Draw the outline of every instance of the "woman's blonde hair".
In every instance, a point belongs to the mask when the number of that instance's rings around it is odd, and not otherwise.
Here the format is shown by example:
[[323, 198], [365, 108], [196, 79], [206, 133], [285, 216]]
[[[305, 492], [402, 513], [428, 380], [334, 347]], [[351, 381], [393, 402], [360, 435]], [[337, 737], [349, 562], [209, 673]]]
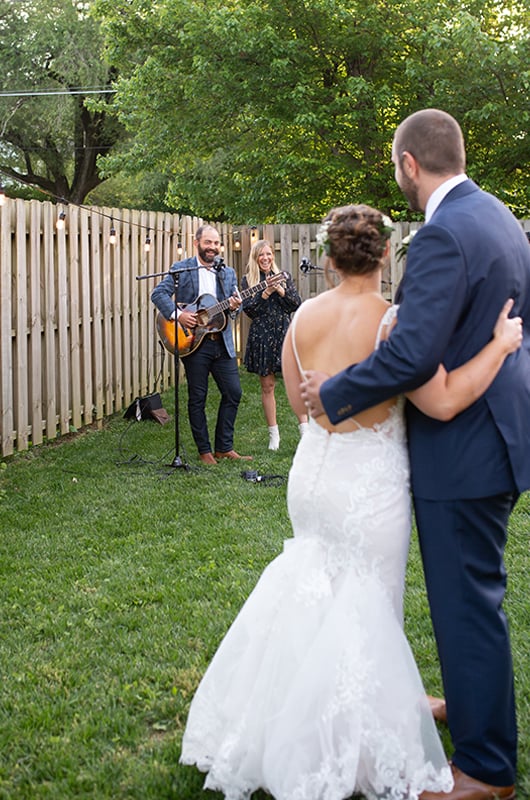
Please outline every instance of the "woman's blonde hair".
[[276, 264], [274, 258], [274, 248], [268, 240], [263, 239], [255, 242], [251, 249], [246, 269], [246, 274], [247, 282], [249, 287], [257, 285], [261, 281], [258, 259], [261, 253], [265, 247], [269, 247], [273, 254], [273, 263], [271, 269], [271, 273], [279, 273], [280, 269]]

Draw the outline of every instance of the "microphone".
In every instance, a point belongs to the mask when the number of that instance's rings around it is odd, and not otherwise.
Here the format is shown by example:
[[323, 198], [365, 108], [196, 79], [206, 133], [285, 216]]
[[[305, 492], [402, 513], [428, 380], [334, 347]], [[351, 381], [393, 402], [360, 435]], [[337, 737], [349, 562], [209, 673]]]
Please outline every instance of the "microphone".
[[222, 256], [216, 256], [212, 262], [212, 266], [215, 270], [219, 272], [220, 270], [226, 266], [224, 260]]
[[317, 266], [312, 264], [309, 258], [303, 257], [300, 264], [300, 269], [305, 275], [311, 270], [323, 270], [323, 267]]

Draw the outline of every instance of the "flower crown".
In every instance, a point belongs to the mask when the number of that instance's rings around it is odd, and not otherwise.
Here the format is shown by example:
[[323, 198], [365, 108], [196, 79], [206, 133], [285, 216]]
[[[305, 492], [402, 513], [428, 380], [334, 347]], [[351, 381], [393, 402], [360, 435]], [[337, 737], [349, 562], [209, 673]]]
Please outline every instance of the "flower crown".
[[396, 256], [398, 261], [406, 257], [410, 244], [417, 231], [413, 230], [406, 236], [402, 240], [401, 245], [396, 252]]
[[[330, 254], [330, 245], [328, 229], [332, 221], [331, 219], [326, 219], [321, 225], [316, 235], [316, 240], [319, 250], [319, 254], [323, 249], [328, 257]], [[385, 239], [389, 239], [394, 230], [391, 219], [387, 215], [382, 215], [378, 228], [381, 236]]]
[[328, 219], [322, 223], [316, 235], [316, 240], [319, 250], [319, 254], [323, 249], [327, 256], [331, 255], [330, 254], [330, 246], [328, 230], [332, 220]]
[[394, 230], [391, 219], [386, 215], [382, 214], [381, 221], [379, 225], [380, 235], [385, 239], [389, 239], [391, 235]]

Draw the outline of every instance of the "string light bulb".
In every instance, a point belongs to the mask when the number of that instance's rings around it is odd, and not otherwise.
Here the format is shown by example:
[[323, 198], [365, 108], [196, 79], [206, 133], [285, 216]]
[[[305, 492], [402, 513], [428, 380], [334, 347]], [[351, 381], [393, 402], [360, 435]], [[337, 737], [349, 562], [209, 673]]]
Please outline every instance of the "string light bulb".
[[177, 254], [180, 256], [182, 256], [183, 252], [183, 247], [181, 241], [178, 241], [177, 246]]
[[110, 224], [111, 224], [109, 235], [109, 242], [111, 245], [115, 245], [116, 243], [117, 238], [116, 234], [116, 230], [114, 226], [114, 221], [112, 217], [111, 216], [111, 220]]
[[65, 227], [65, 223], [66, 215], [63, 209], [59, 214], [56, 222], [56, 226], [57, 230], [63, 230]]
[[252, 243], [254, 243], [258, 238], [258, 230], [256, 226], [252, 226], [251, 229], [250, 238]]
[[145, 253], [149, 253], [151, 248], [151, 246], [150, 229], [147, 229], [147, 234], [145, 240], [144, 249]]

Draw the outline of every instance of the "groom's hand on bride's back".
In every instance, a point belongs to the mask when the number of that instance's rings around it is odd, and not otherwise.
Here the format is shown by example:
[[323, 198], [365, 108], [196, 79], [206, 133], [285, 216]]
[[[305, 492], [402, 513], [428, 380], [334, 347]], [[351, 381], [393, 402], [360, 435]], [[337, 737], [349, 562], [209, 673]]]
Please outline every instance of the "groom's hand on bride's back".
[[325, 413], [323, 406], [320, 399], [320, 386], [331, 376], [322, 372], [311, 370], [305, 370], [305, 378], [300, 385], [300, 391], [302, 399], [310, 415], [315, 418]]

